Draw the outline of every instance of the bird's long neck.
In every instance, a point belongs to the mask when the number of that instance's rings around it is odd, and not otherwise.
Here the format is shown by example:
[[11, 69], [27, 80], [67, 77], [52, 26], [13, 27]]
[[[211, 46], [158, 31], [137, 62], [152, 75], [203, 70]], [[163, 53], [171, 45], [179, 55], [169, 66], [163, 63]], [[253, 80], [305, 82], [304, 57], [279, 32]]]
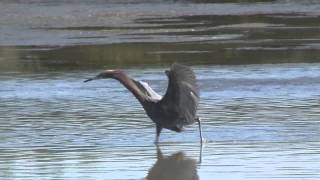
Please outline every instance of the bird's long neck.
[[142, 105], [147, 99], [147, 98], [144, 93], [141, 92], [137, 86], [128, 76], [128, 75], [123, 72], [122, 72], [115, 74], [113, 78], [117, 80], [125, 86], [139, 101]]

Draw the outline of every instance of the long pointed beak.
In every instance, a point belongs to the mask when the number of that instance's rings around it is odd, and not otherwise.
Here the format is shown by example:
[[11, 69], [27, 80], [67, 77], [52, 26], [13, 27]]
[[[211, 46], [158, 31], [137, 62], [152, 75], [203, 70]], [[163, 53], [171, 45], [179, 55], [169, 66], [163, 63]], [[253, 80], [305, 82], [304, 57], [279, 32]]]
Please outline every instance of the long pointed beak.
[[94, 80], [94, 78], [90, 78], [86, 80], [83, 82], [88, 82]]
[[90, 78], [84, 81], [84, 82], [88, 82], [93, 80], [100, 79], [97, 75], [96, 77]]

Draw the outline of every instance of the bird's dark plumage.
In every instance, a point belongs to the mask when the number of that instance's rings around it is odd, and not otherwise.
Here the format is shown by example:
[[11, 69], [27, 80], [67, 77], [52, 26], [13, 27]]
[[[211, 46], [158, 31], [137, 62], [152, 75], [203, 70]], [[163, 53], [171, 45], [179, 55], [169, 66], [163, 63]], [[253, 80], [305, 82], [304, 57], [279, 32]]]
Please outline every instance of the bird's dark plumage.
[[196, 117], [196, 111], [198, 106], [199, 96], [199, 90], [194, 73], [188, 66], [177, 64], [173, 64], [170, 69], [166, 73], [168, 77], [168, 85], [166, 93], [163, 97], [158, 94], [146, 83], [141, 81], [137, 81], [130, 78], [121, 70], [108, 70], [104, 71], [95, 77], [87, 80], [85, 82], [96, 79], [107, 78], [112, 78], [121, 82], [127, 89], [131, 91], [143, 106], [148, 116], [155, 122], [157, 131], [156, 142], [157, 142], [162, 129], [164, 128], [179, 132], [183, 130], [183, 126], [191, 124], [197, 121], [199, 123], [200, 137], [201, 135], [200, 119]]
[[176, 111], [178, 120], [180, 121], [176, 122], [179, 123], [183, 126], [195, 122], [196, 115], [196, 111], [198, 106], [199, 96], [199, 90], [194, 73], [189, 67], [177, 64], [173, 64], [170, 71], [166, 71], [169, 80], [168, 87], [166, 93], [162, 99], [159, 103], [159, 105], [164, 106], [170, 107], [170, 109]]

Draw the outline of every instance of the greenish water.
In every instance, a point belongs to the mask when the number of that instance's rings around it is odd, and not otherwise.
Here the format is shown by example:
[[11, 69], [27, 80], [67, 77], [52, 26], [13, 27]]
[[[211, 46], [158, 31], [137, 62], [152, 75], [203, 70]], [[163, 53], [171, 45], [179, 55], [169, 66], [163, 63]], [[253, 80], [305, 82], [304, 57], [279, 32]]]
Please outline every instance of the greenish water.
[[[102, 1], [98, 0], [84, 1], [29, 1], [0, 1], [0, 179], [191, 179], [289, 179], [320, 179], [320, 127], [319, 123], [320, 107], [320, 38], [320, 2], [311, 0], [237, 1], [175, 1]], [[134, 97], [116, 81], [104, 80], [87, 83], [82, 81], [104, 69], [120, 68], [136, 79], [146, 81], [160, 94], [164, 94], [167, 82], [164, 72], [174, 62], [188, 64], [195, 71], [201, 90], [201, 99], [198, 114], [202, 119], [205, 144], [200, 148], [197, 125], [191, 125], [182, 133], [164, 131], [161, 135], [159, 147], [154, 145], [155, 127]]]
[[206, 64], [226, 65], [247, 64], [284, 63], [306, 63], [319, 62], [319, 43], [320, 23], [319, 14], [320, 4], [316, 1], [307, 0], [301, 1], [296, 0], [282, 1], [229, 1], [229, 3], [206, 3], [206, 1], [176, 1], [157, 1], [152, 3], [129, 1], [132, 3], [109, 1], [103, 2], [98, 0], [85, 3], [81, 1], [76, 3], [72, 1], [44, 1], [40, 3], [16, 3], [20, 1], [0, 1], [0, 12], [1, 34], [0, 39], [1, 71], [33, 71], [67, 69], [99, 69], [111, 67], [156, 66], [168, 65], [175, 61], [193, 65]]

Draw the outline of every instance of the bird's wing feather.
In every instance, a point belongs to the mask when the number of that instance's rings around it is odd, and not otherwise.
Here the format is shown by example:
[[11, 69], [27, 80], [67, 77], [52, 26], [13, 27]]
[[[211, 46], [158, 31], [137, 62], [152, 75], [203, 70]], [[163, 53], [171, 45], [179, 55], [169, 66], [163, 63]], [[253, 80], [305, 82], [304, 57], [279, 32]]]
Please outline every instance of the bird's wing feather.
[[161, 106], [174, 111], [178, 117], [177, 118], [185, 124], [193, 123], [195, 118], [199, 99], [199, 90], [194, 73], [189, 67], [183, 65], [175, 64], [171, 66], [171, 70], [166, 72], [169, 80], [168, 87], [166, 93], [160, 102]]
[[132, 79], [132, 80], [136, 85], [144, 94], [152, 99], [157, 100], [159, 100], [163, 97], [161, 96], [154, 91], [149, 85], [148, 83], [141, 81], [137, 81]]

